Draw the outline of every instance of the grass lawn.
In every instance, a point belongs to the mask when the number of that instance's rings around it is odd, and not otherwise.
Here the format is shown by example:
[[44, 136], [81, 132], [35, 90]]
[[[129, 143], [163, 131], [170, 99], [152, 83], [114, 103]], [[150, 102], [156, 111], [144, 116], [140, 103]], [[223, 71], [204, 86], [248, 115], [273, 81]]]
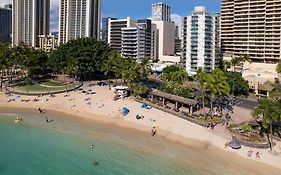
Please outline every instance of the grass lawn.
[[41, 80], [40, 83], [41, 84], [43, 84], [49, 86], [64, 86], [64, 83], [55, 81], [54, 80], [46, 79], [45, 80]]
[[[43, 92], [52, 92], [61, 91], [66, 89], [66, 86], [60, 87], [43, 87], [38, 84], [22, 84], [24, 85], [19, 85], [14, 87], [14, 91], [29, 93], [36, 92], [34, 93]], [[70, 89], [75, 87], [79, 84], [75, 84], [73, 85], [69, 85], [68, 84], [67, 89]]]
[[212, 121], [216, 123], [222, 122], [224, 120], [222, 118], [218, 117], [213, 117], [213, 121], [211, 118], [212, 117], [207, 117], [207, 119], [204, 118], [206, 117], [194, 117], [193, 119], [203, 123], [208, 123]]

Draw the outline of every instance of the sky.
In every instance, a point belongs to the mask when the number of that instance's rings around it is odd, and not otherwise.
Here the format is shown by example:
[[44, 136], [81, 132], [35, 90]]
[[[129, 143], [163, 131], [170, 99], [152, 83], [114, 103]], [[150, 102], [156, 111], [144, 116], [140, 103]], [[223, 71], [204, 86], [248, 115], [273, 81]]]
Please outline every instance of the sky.
[[[130, 16], [134, 18], [134, 19], [147, 18], [151, 17], [151, 4], [157, 2], [163, 2], [168, 4], [172, 6], [172, 19], [174, 19], [176, 24], [181, 20], [180, 16], [186, 16], [190, 15], [195, 6], [201, 5], [206, 6], [207, 10], [212, 13], [219, 12], [220, 10], [220, 4], [221, 0], [157, 0], [102, 0], [102, 16], [105, 17], [111, 16], [109, 17], [124, 18]], [[51, 16], [50, 25], [51, 31], [57, 31], [58, 25], [59, 0], [51, 0]], [[12, 0], [0, 0], [0, 6], [12, 2]]]

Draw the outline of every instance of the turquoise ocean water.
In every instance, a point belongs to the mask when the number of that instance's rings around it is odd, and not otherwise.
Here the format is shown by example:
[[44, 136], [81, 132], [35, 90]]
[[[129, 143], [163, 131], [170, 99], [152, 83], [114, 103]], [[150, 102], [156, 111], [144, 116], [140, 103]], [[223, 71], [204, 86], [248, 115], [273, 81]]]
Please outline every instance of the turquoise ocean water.
[[[0, 114], [0, 174], [11, 175], [114, 175], [215, 175], [220, 174], [243, 175], [242, 173], [220, 162], [205, 157], [204, 154], [158, 137], [152, 138], [149, 133], [125, 130], [120, 128], [81, 119], [81, 122], [70, 118], [65, 118], [48, 116], [53, 122], [47, 123], [44, 117], [35, 115], [25, 114]], [[24, 120], [20, 123], [14, 123], [15, 116], [20, 116]], [[93, 144], [95, 148], [89, 148]], [[98, 165], [94, 165], [96, 161]]]

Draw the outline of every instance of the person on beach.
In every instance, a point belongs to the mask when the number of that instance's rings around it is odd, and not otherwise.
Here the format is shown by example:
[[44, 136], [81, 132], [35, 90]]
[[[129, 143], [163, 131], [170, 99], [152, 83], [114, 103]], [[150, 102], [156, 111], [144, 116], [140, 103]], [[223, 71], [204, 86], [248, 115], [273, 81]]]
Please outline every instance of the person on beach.
[[252, 157], [253, 152], [250, 148], [248, 152], [248, 157]]
[[38, 108], [39, 113], [42, 114], [43, 112], [44, 111], [40, 108]]
[[154, 137], [156, 135], [157, 131], [156, 129], [152, 129], [151, 132], [152, 137]]
[[91, 145], [90, 148], [94, 148], [94, 145]]
[[98, 164], [98, 162], [94, 160], [93, 162], [93, 166], [97, 166]]
[[215, 122], [211, 122], [211, 129], [213, 130], [215, 128], [216, 124]]
[[208, 125], [205, 127], [209, 128], [211, 126], [211, 122], [208, 122]]
[[259, 159], [260, 159], [260, 153], [258, 152], [256, 152], [256, 158]]

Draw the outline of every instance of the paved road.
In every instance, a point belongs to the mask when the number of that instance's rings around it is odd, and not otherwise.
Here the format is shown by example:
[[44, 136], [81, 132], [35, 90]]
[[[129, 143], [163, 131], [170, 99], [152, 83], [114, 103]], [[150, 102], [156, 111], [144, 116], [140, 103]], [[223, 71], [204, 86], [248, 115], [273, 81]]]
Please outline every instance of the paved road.
[[241, 99], [237, 98], [236, 101], [236, 105], [233, 106], [235, 106], [242, 107], [248, 109], [254, 110], [258, 105], [260, 103], [252, 101], [245, 99]]

